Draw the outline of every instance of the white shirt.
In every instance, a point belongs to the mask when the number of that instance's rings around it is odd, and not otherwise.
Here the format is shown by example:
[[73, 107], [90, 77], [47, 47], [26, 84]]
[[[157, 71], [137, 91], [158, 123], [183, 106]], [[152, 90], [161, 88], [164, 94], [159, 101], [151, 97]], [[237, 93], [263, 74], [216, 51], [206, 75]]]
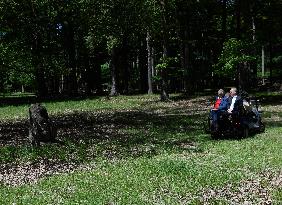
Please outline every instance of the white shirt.
[[232, 111], [234, 109], [234, 105], [237, 97], [237, 95], [233, 97], [232, 100], [229, 110]]

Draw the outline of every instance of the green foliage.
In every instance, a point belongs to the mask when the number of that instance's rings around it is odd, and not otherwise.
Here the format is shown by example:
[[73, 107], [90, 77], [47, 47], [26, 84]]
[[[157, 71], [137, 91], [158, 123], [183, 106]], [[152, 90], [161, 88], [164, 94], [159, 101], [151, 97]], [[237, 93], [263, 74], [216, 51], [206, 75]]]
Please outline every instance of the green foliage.
[[110, 79], [111, 75], [110, 74], [110, 64], [108, 63], [104, 63], [106, 64], [101, 65], [101, 72], [102, 82], [105, 83], [110, 83]]
[[1, 78], [0, 83], [2, 86], [2, 91], [6, 92], [5, 91], [8, 87], [12, 87], [12, 85], [16, 88], [21, 86], [22, 85], [32, 87], [34, 80], [33, 69], [31, 63], [31, 56], [29, 52], [28, 52], [19, 45], [19, 42], [16, 41], [12, 43], [6, 43], [4, 42], [0, 43], [0, 72]]
[[275, 57], [274, 56], [273, 61], [274, 63], [281, 64], [282, 62], [282, 55], [280, 55]]
[[165, 62], [157, 64], [155, 68], [160, 71], [163, 70], [167, 69], [168, 67], [168, 63]]
[[167, 73], [168, 75], [172, 73], [174, 74], [172, 75], [176, 75], [178, 74], [178, 70], [171, 70], [171, 66], [172, 66], [179, 62], [178, 57], [161, 57], [160, 59], [160, 63], [157, 64], [155, 68], [157, 72], [157, 73], [154, 77], [153, 75], [153, 80], [157, 82], [161, 80], [161, 76], [160, 76], [162, 71], [168, 72]]
[[178, 58], [176, 57], [161, 57], [160, 59], [160, 63], [157, 64], [155, 68], [156, 70], [160, 71], [168, 69], [168, 68], [178, 62]]
[[109, 52], [115, 47], [120, 46], [124, 37], [133, 42], [138, 39], [136, 37], [144, 28], [144, 19], [148, 13], [143, 9], [148, 8], [144, 6], [144, 1], [136, 0], [126, 1], [122, 0], [108, 1], [99, 0], [94, 2], [92, 1], [84, 0], [80, 2], [82, 6], [82, 11], [89, 19], [89, 31], [85, 37], [88, 47], [91, 51], [95, 51], [96, 47], [101, 45], [106, 46]]
[[[30, 88], [33, 92], [35, 85], [35, 70], [38, 64], [41, 63], [44, 69], [39, 72], [46, 74], [46, 78], [55, 76], [51, 74], [58, 71], [55, 65], [57, 61], [53, 56], [59, 57], [57, 49], [60, 45], [56, 42], [57, 34], [54, 23], [55, 19], [58, 14], [56, 8], [59, 4], [52, 0], [27, 2], [25, 1], [13, 2], [4, 0], [6, 1], [1, 1], [0, 7], [1, 31], [5, 30], [5, 35], [1, 37], [0, 54], [2, 62], [0, 63], [1, 67], [1, 72], [5, 71], [5, 75], [2, 79], [6, 82], [1, 82], [0, 84], [5, 86], [6, 85], [18, 90], [22, 86]], [[39, 50], [35, 50], [37, 46]], [[60, 64], [60, 69], [63, 67]]]
[[214, 67], [215, 74], [219, 75], [220, 76], [224, 76], [235, 77], [236, 73], [236, 70], [239, 65], [240, 64], [254, 61], [256, 58], [250, 54], [250, 49], [249, 51], [250, 46], [252, 48], [250, 43], [247, 43], [241, 40], [238, 40], [234, 38], [232, 38], [227, 40], [224, 44], [223, 50], [219, 58], [218, 62]]
[[[218, 62], [214, 67], [214, 71], [217, 75], [234, 77], [238, 64], [252, 61], [260, 55], [258, 50], [251, 55], [248, 47], [255, 47], [248, 41], [253, 41], [258, 44], [271, 45], [275, 48], [279, 48], [281, 44], [281, 17], [280, 13], [281, 7], [280, 1], [244, 1], [239, 9], [240, 18], [233, 15], [236, 8], [236, 1], [214, 1], [154, 0], [83, 0], [75, 1], [65, 0], [19, 1], [1, 0], [0, 5], [0, 31], [1, 49], [0, 60], [4, 59], [4, 63], [0, 62], [0, 86], [2, 90], [17, 87], [21, 84], [30, 87], [34, 86], [34, 78], [49, 81], [45, 83], [50, 91], [56, 93], [60, 90], [58, 85], [59, 77], [64, 75], [64, 80], [63, 84], [75, 84], [79, 81], [78, 90], [84, 91], [88, 85], [95, 86], [88, 82], [90, 78], [84, 78], [85, 74], [94, 67], [89, 61], [94, 56], [102, 52], [103, 61], [109, 60], [109, 55], [113, 48], [117, 48], [118, 56], [116, 60], [117, 64], [140, 65], [130, 70], [129, 86], [136, 84], [135, 88], [141, 88], [140, 83], [145, 83], [145, 69], [140, 72], [142, 66], [146, 64], [146, 33], [150, 34], [150, 44], [154, 51], [154, 58], [158, 59], [162, 55], [164, 43], [171, 55], [176, 56], [180, 54], [185, 74], [178, 73], [177, 69], [171, 70], [168, 76], [169, 80], [173, 81], [171, 77], [178, 76], [180, 81], [187, 81], [189, 76], [196, 80], [192, 83], [184, 83], [188, 86], [200, 87], [194, 84], [206, 82], [212, 78], [210, 67], [221, 51], [221, 41], [234, 35], [234, 19], [240, 19], [240, 33], [242, 41], [231, 39], [227, 40]], [[273, 49], [273, 76], [277, 77], [281, 74], [280, 70], [281, 58], [278, 49]], [[180, 67], [178, 62], [169, 62], [165, 60], [158, 62], [157, 70], [161, 71], [174, 67]], [[123, 65], [117, 66], [118, 78], [125, 78]], [[117, 85], [123, 85], [129, 79], [117, 79]], [[253, 17], [255, 21], [255, 30], [252, 30], [252, 21]], [[72, 85], [65, 85], [63, 91], [68, 88]], [[266, 57], [268, 54], [270, 49], [266, 49]], [[124, 60], [129, 62], [119, 63]], [[226, 6], [221, 5], [226, 2]]]
[[107, 39], [107, 49], [109, 53], [113, 50], [112, 49], [116, 47], [120, 44], [119, 39], [116, 38], [112, 36], [108, 36]]

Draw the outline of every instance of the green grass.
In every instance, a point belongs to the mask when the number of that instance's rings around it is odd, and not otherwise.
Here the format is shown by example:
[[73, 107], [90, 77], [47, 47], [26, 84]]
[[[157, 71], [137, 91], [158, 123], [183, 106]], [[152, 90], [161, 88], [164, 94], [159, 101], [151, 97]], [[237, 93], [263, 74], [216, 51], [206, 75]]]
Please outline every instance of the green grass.
[[1, 99], [6, 98], [10, 98], [25, 97], [34, 97], [35, 95], [34, 93], [24, 92], [25, 93], [19, 92], [13, 92], [9, 93], [0, 93], [0, 99], [3, 98]]
[[274, 203], [272, 204], [278, 205], [282, 203], [282, 187], [279, 188], [274, 191], [273, 192]]
[[[0, 162], [2, 163], [37, 161], [43, 159], [55, 159], [65, 162], [75, 162], [79, 164], [89, 164], [93, 165], [90, 170], [61, 174], [43, 178], [38, 183], [13, 187], [0, 185], [0, 204], [142, 204], [201, 204], [197, 197], [204, 188], [222, 187], [229, 183], [239, 184], [241, 180], [250, 178], [267, 169], [278, 171], [282, 169], [282, 128], [278, 126], [281, 120], [272, 121], [272, 115], [267, 116], [269, 125], [265, 133], [259, 134], [249, 138], [240, 140], [211, 140], [209, 136], [203, 133], [201, 122], [205, 119], [205, 112], [192, 111], [193, 107], [185, 101], [177, 101], [166, 103], [156, 102], [159, 96], [137, 96], [125, 97], [121, 96], [107, 101], [104, 97], [99, 99], [50, 103], [44, 103], [52, 115], [79, 121], [71, 123], [71, 127], [62, 127], [61, 139], [65, 142], [65, 145], [48, 144], [39, 148], [33, 149], [25, 145], [19, 147], [7, 146], [0, 148]], [[18, 110], [26, 110], [26, 106], [13, 107], [14, 112], [7, 112], [7, 117], [1, 113], [9, 107], [1, 107], [0, 112], [0, 119], [13, 121]], [[280, 188], [274, 195], [278, 201], [282, 198]], [[227, 204], [223, 200], [214, 200], [213, 204]], [[273, 105], [264, 105], [270, 114]], [[280, 108], [275, 107], [276, 112], [281, 113]]]
[[197, 153], [187, 151], [169, 152], [162, 153], [153, 157], [146, 157], [120, 159], [114, 162], [103, 159], [95, 159], [97, 166], [94, 170], [69, 174], [64, 174], [41, 180], [37, 185], [26, 185], [15, 188], [1, 187], [0, 201], [3, 203], [36, 204], [60, 204], [60, 200], [65, 204], [105, 204], [109, 202], [120, 204], [179, 204], [181, 200], [187, 200], [190, 194], [195, 194], [204, 187], [209, 187], [222, 186], [229, 182], [237, 183], [242, 179], [251, 177], [256, 173], [266, 168], [281, 169], [282, 165], [282, 157], [280, 152], [282, 142], [281, 138], [282, 128], [277, 131], [271, 130], [264, 135], [260, 135], [254, 138], [240, 141], [223, 141], [206, 143], [203, 152]]
[[[144, 98], [143, 94], [139, 96], [135, 96], [129, 97], [119, 96], [115, 98], [112, 98], [109, 100], [104, 97], [100, 97], [96, 99], [76, 100], [71, 100], [59, 102], [43, 102], [42, 104], [47, 107], [48, 112], [52, 115], [65, 114], [69, 114], [75, 112], [89, 111], [102, 110], [130, 109], [139, 107], [145, 103], [157, 101], [159, 96], [154, 95], [149, 98]], [[0, 107], [0, 120], [11, 120], [28, 118], [28, 112], [29, 104], [26, 104], [18, 106], [4, 106]]]

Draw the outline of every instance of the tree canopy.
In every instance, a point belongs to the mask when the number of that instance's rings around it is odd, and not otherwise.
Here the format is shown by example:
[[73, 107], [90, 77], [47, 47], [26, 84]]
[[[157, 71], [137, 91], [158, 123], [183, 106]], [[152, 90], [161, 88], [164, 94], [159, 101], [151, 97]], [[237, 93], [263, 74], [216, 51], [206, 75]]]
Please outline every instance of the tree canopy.
[[[41, 1], [31, 0], [17, 1], [1, 0], [0, 5], [0, 86], [1, 92], [25, 90], [36, 93], [42, 97], [57, 95], [66, 95], [71, 96], [79, 94], [95, 95], [106, 94], [115, 95], [133, 93], [160, 92], [163, 100], [167, 100], [169, 92], [185, 92], [189, 94], [207, 87], [212, 87], [236, 85], [243, 89], [247, 85], [257, 86], [262, 78], [268, 77], [271, 83], [279, 81], [282, 76], [281, 66], [282, 58], [282, 13], [282, 1], [266, 0], [267, 1], [241, 0], [129, 0], [99, 0], [95, 1], [85, 0], [76, 1], [64, 0], [47, 0]], [[263, 57], [266, 64], [265, 74], [261, 70], [261, 63]]]

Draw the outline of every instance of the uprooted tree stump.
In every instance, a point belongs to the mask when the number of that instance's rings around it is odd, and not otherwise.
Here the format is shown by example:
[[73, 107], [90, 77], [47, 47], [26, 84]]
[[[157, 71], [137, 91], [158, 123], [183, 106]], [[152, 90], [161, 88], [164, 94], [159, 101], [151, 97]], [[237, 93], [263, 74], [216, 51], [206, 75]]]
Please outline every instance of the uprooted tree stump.
[[50, 120], [46, 108], [40, 104], [36, 103], [37, 104], [32, 104], [29, 109], [30, 124], [29, 131], [29, 137], [30, 143], [34, 146], [39, 146], [41, 141], [42, 142], [55, 142], [56, 135], [56, 131], [57, 131], [53, 124]]

